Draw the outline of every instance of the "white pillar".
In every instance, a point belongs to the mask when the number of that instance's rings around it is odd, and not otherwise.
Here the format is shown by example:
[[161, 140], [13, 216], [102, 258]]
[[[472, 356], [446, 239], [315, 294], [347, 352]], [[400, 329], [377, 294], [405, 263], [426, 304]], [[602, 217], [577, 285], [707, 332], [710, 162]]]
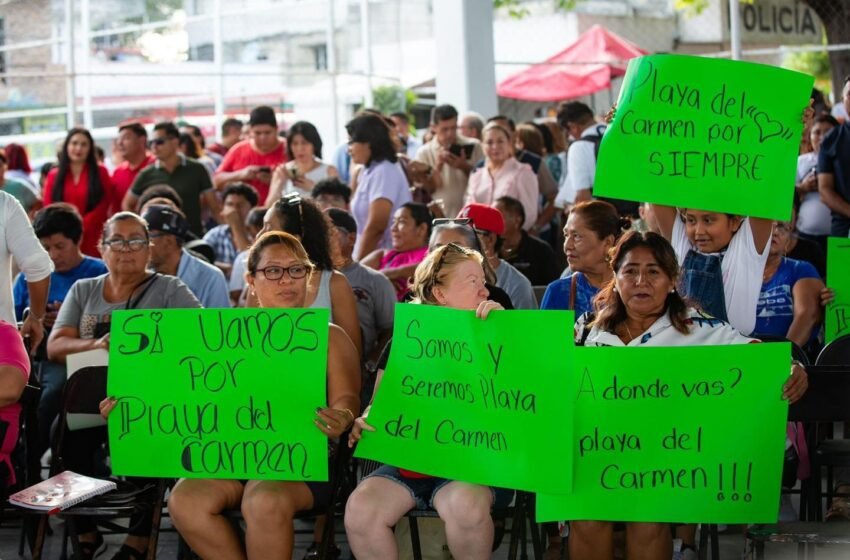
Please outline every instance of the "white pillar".
[[371, 108], [373, 104], [373, 82], [372, 78], [373, 70], [373, 63], [371, 47], [370, 22], [369, 13], [369, 0], [360, 0], [361, 42], [364, 53], [365, 59], [364, 71], [367, 78], [367, 90], [364, 96], [364, 103], [367, 108]]
[[730, 32], [730, 38], [731, 56], [732, 60], [741, 60], [741, 54], [742, 50], [741, 43], [741, 32], [740, 9], [740, 4], [739, 0], [729, 0]]
[[335, 8], [334, 4], [336, 0], [328, 0], [328, 15], [326, 31], [326, 57], [327, 71], [331, 81], [331, 86], [332, 144], [330, 145], [336, 146], [339, 142], [340, 127], [339, 122], [339, 105], [337, 86], [336, 47], [335, 38]]
[[81, 0], [80, 8], [83, 52], [82, 53], [81, 68], [83, 107], [83, 124], [86, 129], [93, 130], [93, 121], [90, 67], [90, 52], [91, 48], [90, 41], [90, 0]]
[[481, 0], [434, 0], [433, 13], [437, 53], [436, 100], [438, 104], [451, 104], [461, 112], [473, 110], [487, 117], [498, 113], [495, 77], [493, 26], [493, 2]]
[[223, 40], [221, 16], [221, 0], [214, 0], [213, 5], [213, 46], [215, 77], [214, 100], [215, 122], [215, 138], [221, 141], [221, 126], [224, 121], [225, 103], [224, 71], [223, 50]]
[[76, 110], [75, 57], [74, 34], [74, 17], [73, 0], [65, 0], [65, 44], [66, 66], [67, 77], [66, 78], [66, 109], [67, 129], [76, 125]]

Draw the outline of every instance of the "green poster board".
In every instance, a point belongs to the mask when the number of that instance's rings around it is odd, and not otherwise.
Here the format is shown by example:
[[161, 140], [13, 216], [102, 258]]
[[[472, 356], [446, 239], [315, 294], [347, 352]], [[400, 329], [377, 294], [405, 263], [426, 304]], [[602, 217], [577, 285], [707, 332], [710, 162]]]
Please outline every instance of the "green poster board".
[[557, 494], [537, 494], [537, 521], [585, 519], [590, 520], [671, 522], [742, 523], [777, 522], [788, 403], [781, 399], [782, 386], [790, 374], [790, 346], [784, 343], [723, 346], [620, 348], [575, 348], [575, 373], [571, 375], [567, 402], [574, 414], [572, 486], [566, 478]]
[[329, 315], [327, 310], [275, 309], [173, 309], [119, 311], [112, 315], [107, 393], [119, 401], [107, 420], [113, 472], [119, 475], [201, 478], [324, 481], [328, 479], [328, 439], [313, 423], [316, 408], [326, 406], [326, 373]]
[[835, 295], [834, 301], [828, 305], [825, 314], [825, 341], [828, 343], [843, 335], [850, 334], [850, 238], [829, 237], [828, 241], [827, 254], [827, 272], [826, 285], [834, 291]]
[[569, 478], [569, 446], [562, 444], [570, 438], [570, 412], [565, 400], [572, 348], [573, 313], [564, 311], [496, 311], [482, 321], [472, 312], [427, 305], [399, 304], [396, 308], [391, 354], [367, 421], [377, 430], [365, 433], [354, 455], [424, 474], [492, 486], [528, 490], [555, 490]]
[[798, 151], [803, 127], [801, 119], [813, 86], [812, 76], [762, 64], [678, 55], [653, 55], [633, 59], [629, 64], [620, 94], [615, 117], [604, 136], [600, 147], [593, 195], [766, 218], [786, 221], [790, 220]]

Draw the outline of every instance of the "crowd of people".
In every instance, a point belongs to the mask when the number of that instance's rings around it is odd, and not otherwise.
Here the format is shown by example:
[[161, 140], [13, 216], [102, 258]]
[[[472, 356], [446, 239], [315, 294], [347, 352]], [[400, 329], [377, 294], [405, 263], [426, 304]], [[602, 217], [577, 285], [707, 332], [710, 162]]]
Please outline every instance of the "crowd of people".
[[[6, 428], [0, 451], [0, 476], [9, 486], [15, 483], [14, 454], [21, 393], [30, 370], [22, 340], [41, 367], [37, 456], [49, 450], [74, 472], [95, 475], [103, 471], [96, 450], [106, 445], [105, 427], [68, 431], [57, 449], [54, 436], [69, 354], [108, 347], [111, 311], [136, 308], [317, 307], [330, 309], [327, 407], [318, 410], [316, 426], [333, 440], [350, 431], [350, 445], [369, 435], [368, 408], [388, 360], [395, 302], [473, 310], [481, 318], [510, 309], [575, 310], [575, 342], [588, 346], [740, 344], [763, 339], [788, 339], [813, 357], [823, 345], [823, 311], [833, 294], [824, 284], [826, 237], [847, 235], [850, 228], [850, 126], [821, 113], [808, 122], [797, 169], [793, 218], [788, 222], [593, 197], [596, 155], [607, 124], [581, 102], [562, 103], [555, 119], [516, 124], [507, 116], [460, 115], [450, 104], [435, 107], [423, 139], [417, 138], [408, 115], [363, 109], [347, 123], [348, 142], [329, 151], [313, 124], [301, 120], [282, 132], [272, 107], [254, 107], [246, 124], [232, 117], [221, 124], [221, 141], [208, 145], [200, 129], [189, 124], [124, 122], [117, 130], [116, 151], [121, 161], [110, 174], [97, 156], [95, 141], [85, 128], [71, 128], [39, 184], [31, 180], [26, 149], [11, 143], [0, 154], [0, 261], [21, 271], [16, 278], [0, 273], [0, 424]], [[290, 558], [293, 547], [292, 520], [297, 512], [317, 508], [331, 499], [328, 483], [182, 479], [172, 490], [168, 506], [175, 525], [191, 548], [204, 558]], [[432, 477], [385, 464], [362, 481], [347, 502], [345, 521], [350, 547], [359, 560], [396, 558], [392, 527], [412, 507], [433, 507], [444, 521], [448, 546], [455, 558], [489, 558], [494, 532], [491, 510], [509, 504], [514, 492]], [[628, 557], [671, 558], [676, 536], [680, 558], [695, 558], [694, 525], [627, 524]], [[585, 520], [570, 523], [571, 558], [613, 558], [612, 524]], [[150, 525], [136, 522], [114, 559], [143, 559]], [[81, 558], [92, 559], [104, 548], [95, 524], [78, 524]], [[782, 394], [791, 402], [800, 398], [808, 386], [805, 369], [795, 362]], [[247, 528], [243, 543], [223, 512], [241, 508]], [[550, 547], [557, 548], [562, 537], [557, 527], [549, 527]], [[850, 108], [850, 82], [846, 83], [842, 102]], [[101, 404], [105, 415], [116, 405], [111, 397]]]

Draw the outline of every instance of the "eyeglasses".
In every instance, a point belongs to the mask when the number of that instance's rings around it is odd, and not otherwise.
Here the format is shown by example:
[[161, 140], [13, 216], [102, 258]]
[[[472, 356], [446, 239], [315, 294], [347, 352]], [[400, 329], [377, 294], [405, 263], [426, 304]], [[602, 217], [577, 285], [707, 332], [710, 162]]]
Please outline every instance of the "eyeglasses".
[[149, 142], [149, 146], [152, 147], [156, 146], [160, 146], [166, 143], [170, 138], [166, 137], [164, 138], [159, 138], [151, 139]]
[[261, 269], [257, 269], [254, 274], [261, 273], [268, 280], [273, 281], [277, 281], [283, 278], [284, 274], [288, 274], [292, 280], [297, 280], [305, 277], [309, 270], [308, 266], [301, 264], [297, 264], [289, 267], [272, 266]]
[[119, 238], [112, 239], [103, 241], [103, 246], [117, 252], [128, 248], [130, 252], [137, 252], [149, 245], [149, 240], [137, 238], [127, 240]]

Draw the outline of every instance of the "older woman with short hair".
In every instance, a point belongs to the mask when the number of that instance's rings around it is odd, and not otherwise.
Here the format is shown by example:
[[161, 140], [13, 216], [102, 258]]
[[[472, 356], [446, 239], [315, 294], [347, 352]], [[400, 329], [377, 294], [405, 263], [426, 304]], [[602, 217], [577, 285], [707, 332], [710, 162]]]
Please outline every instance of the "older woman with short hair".
[[[576, 322], [576, 343], [591, 346], [639, 347], [644, 346], [686, 346], [744, 344], [757, 341], [742, 335], [727, 323], [714, 320], [689, 306], [676, 290], [679, 273], [678, 261], [673, 247], [660, 234], [631, 231], [623, 236], [612, 251], [610, 265], [614, 276], [594, 300], [595, 315], [586, 314]], [[612, 523], [607, 521], [575, 520], [570, 523], [570, 557], [576, 560], [613, 558]], [[672, 548], [670, 527], [663, 523], [626, 523], [627, 558], [669, 558]], [[798, 364], [792, 364], [790, 378], [782, 389], [782, 397], [794, 403], [803, 395], [808, 385], [806, 371]]]
[[[512, 491], [438, 478], [384, 465], [361, 482], [352, 494], [346, 506], [345, 525], [352, 551], [359, 560], [392, 560], [399, 556], [392, 528], [404, 514], [415, 507], [433, 507], [445, 523], [448, 546], [454, 557], [470, 560], [490, 559], [494, 530], [491, 509], [495, 506], [506, 506], [513, 495]], [[450, 242], [431, 252], [417, 268], [413, 283], [414, 303], [472, 310], [484, 321], [491, 311], [503, 309], [500, 305], [489, 300], [482, 266], [483, 258], [479, 253]], [[369, 407], [356, 422], [349, 440], [351, 446], [363, 436], [363, 430], [374, 431], [366, 422]], [[389, 356], [389, 345], [379, 361], [375, 392], [379, 386]]]
[[[68, 355], [96, 349], [109, 350], [111, 315], [112, 311], [132, 309], [197, 308], [201, 305], [186, 285], [176, 277], [149, 272], [146, 267], [150, 256], [150, 237], [146, 222], [138, 215], [128, 212], [121, 212], [111, 217], [104, 226], [100, 248], [108, 273], [96, 277], [79, 280], [72, 286], [61, 307], [48, 340], [47, 348], [49, 360], [64, 363]], [[106, 426], [66, 432], [60, 453], [66, 469], [82, 474], [96, 476], [95, 451], [107, 442]], [[129, 535], [114, 559], [129, 560], [144, 558], [151, 527], [149, 515], [137, 514], [131, 519]], [[83, 517], [76, 520], [82, 559], [93, 558], [105, 544], [102, 537], [90, 519]]]

